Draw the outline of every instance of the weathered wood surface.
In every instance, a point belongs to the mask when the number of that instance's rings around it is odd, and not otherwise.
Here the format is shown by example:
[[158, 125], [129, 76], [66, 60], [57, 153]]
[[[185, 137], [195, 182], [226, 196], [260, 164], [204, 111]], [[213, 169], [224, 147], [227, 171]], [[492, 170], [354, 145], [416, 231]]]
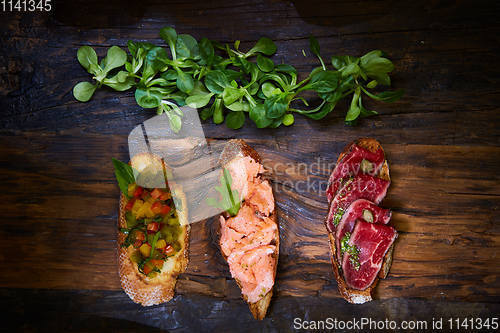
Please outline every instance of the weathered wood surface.
[[[455, 3], [444, 1], [408, 2], [393, 1], [367, 2], [264, 1], [260, 2], [140, 2], [121, 6], [117, 1], [57, 3], [53, 14], [0, 14], [0, 172], [2, 220], [0, 227], [0, 261], [5, 269], [0, 274], [0, 285], [12, 301], [24, 302], [37, 288], [64, 290], [103, 290], [118, 291], [115, 233], [119, 191], [112, 172], [111, 157], [127, 159], [127, 132], [154, 114], [135, 105], [132, 91], [123, 94], [102, 89], [89, 103], [76, 103], [71, 94], [72, 85], [89, 77], [76, 61], [76, 50], [82, 45], [94, 45], [101, 56], [109, 45], [125, 46], [127, 39], [144, 40], [160, 43], [158, 32], [163, 25], [174, 25], [178, 31], [225, 42], [241, 39], [244, 48], [263, 36], [273, 37], [279, 49], [274, 59], [294, 64], [303, 74], [317, 64], [311, 56], [304, 58], [300, 49], [308, 50], [308, 35], [318, 36], [324, 56], [343, 53], [358, 55], [375, 48], [384, 50], [395, 62], [394, 85], [407, 91], [403, 100], [393, 104], [370, 103], [381, 115], [361, 121], [357, 128], [343, 125], [345, 103], [320, 123], [297, 117], [293, 127], [261, 131], [248, 122], [243, 130], [235, 131], [208, 123], [203, 126], [207, 137], [215, 139], [244, 138], [263, 156], [266, 166], [275, 170], [273, 181], [279, 212], [281, 245], [275, 302], [304, 297], [307, 305], [342, 306], [329, 262], [327, 241], [323, 221], [328, 206], [323, 192], [332, 163], [346, 144], [362, 135], [377, 138], [387, 151], [393, 182], [383, 205], [394, 209], [393, 223], [400, 233], [389, 278], [380, 282], [376, 297], [385, 300], [396, 298], [422, 309], [437, 301], [497, 303], [500, 295], [500, 274], [498, 254], [500, 245], [499, 208], [500, 189], [499, 88], [500, 66], [497, 59], [500, 13], [497, 2], [463, 1]], [[224, 300], [238, 305], [239, 292], [213, 240], [213, 227], [209, 221], [193, 225], [189, 270], [179, 280], [177, 292], [187, 304], [204, 304]], [[115, 313], [118, 301], [95, 311]], [[281, 318], [285, 313], [272, 306], [270, 318]], [[465, 309], [472, 309], [480, 303], [457, 303]], [[174, 328], [164, 317], [157, 327]], [[323, 312], [311, 309], [310, 316], [320, 316]], [[16, 288], [30, 288], [34, 291], [16, 292]], [[146, 311], [161, 312], [164, 307]], [[424, 299], [415, 304], [413, 298]]]

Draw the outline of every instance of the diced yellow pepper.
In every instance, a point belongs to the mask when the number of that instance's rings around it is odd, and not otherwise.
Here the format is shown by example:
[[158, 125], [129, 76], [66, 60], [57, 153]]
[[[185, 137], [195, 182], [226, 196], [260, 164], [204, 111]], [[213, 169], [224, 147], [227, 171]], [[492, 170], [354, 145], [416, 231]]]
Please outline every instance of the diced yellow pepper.
[[136, 218], [139, 217], [137, 216], [138, 212], [143, 205], [145, 203], [141, 200], [136, 200], [132, 208], [132, 212]]
[[156, 244], [156, 249], [161, 249], [166, 247], [166, 241], [163, 239], [159, 239]]
[[128, 185], [128, 195], [129, 197], [133, 197], [135, 190], [137, 187], [138, 186], [134, 183]]
[[145, 243], [139, 248], [139, 249], [143, 257], [146, 258], [150, 256], [151, 246]]
[[143, 202], [142, 206], [140, 208], [137, 213], [136, 218], [139, 219], [146, 217], [148, 218], [152, 218], [156, 215], [152, 212], [151, 207], [151, 203], [147, 202]]

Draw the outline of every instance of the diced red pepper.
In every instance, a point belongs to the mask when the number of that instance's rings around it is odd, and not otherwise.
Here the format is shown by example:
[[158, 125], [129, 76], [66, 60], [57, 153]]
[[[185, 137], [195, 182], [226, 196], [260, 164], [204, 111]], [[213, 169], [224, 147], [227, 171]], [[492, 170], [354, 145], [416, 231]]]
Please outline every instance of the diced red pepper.
[[160, 196], [160, 200], [166, 201], [167, 200], [171, 198], [172, 196], [171, 197], [170, 192], [165, 192]]
[[162, 210], [162, 205], [160, 201], [156, 201], [151, 207], [152, 212], [155, 214], [160, 214]]
[[150, 193], [146, 190], [144, 190], [141, 195], [141, 199], [145, 201], [146, 201], [146, 200], [150, 195]]
[[145, 240], [145, 236], [143, 232], [141, 231], [135, 231], [135, 239], [138, 240], [143, 241]]
[[160, 214], [165, 215], [169, 213], [171, 209], [171, 207], [167, 205], [163, 205], [161, 209]]
[[134, 198], [133, 198], [129, 200], [126, 205], [125, 208], [126, 211], [130, 211], [132, 208], [134, 204], [136, 199]]
[[154, 222], [147, 224], [147, 229], [148, 233], [154, 233], [158, 231], [159, 229], [159, 223], [155, 222]]
[[171, 194], [168, 192], [163, 192], [159, 198], [161, 199], [159, 200], [165, 201], [171, 198]]
[[151, 197], [155, 198], [153, 199], [158, 199], [163, 193], [160, 189], [156, 188], [151, 192]]
[[164, 260], [160, 259], [153, 259], [149, 261], [153, 264], [153, 266], [159, 269], [163, 268]]
[[143, 193], [143, 188], [139, 186], [137, 186], [134, 192], [134, 197], [136, 197], [136, 198], [141, 196]]
[[153, 271], [153, 265], [149, 265], [149, 263], [148, 263], [144, 265], [143, 270], [146, 275]]
[[175, 251], [173, 247], [169, 244], [163, 249], [165, 255], [169, 256], [173, 254]]

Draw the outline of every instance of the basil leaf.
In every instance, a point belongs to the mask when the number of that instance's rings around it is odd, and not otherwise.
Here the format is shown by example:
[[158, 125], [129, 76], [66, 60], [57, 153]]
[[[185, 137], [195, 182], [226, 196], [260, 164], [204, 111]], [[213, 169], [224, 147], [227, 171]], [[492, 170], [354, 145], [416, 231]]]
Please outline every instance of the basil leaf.
[[186, 104], [191, 107], [194, 108], [200, 108], [205, 106], [209, 103], [211, 98], [214, 94], [215, 93], [208, 93], [210, 94], [206, 94], [192, 95], [186, 98]]
[[339, 80], [339, 73], [334, 71], [319, 71], [312, 76], [309, 84], [308, 85], [312, 89], [319, 93], [326, 93], [334, 91], [337, 88]]
[[91, 70], [91, 64], [92, 64], [98, 67], [98, 60], [97, 55], [95, 51], [92, 47], [88, 46], [83, 46], [78, 49], [77, 54], [77, 58], [80, 64], [88, 71], [92, 74], [96, 74]]
[[314, 36], [310, 36], [309, 39], [309, 44], [311, 52], [317, 56], [320, 57], [320, 48], [319, 43], [315, 37]]
[[238, 129], [242, 127], [244, 123], [245, 119], [245, 117], [244, 112], [240, 111], [236, 111], [234, 112], [230, 112], [226, 117], [226, 126], [232, 129]]
[[360, 58], [360, 64], [362, 67], [366, 67], [367, 64], [371, 61], [378, 58], [382, 57], [382, 51], [378, 50], [374, 50], [369, 52]]
[[93, 95], [97, 87], [97, 86], [92, 84], [89, 82], [80, 82], [74, 86], [73, 90], [73, 94], [76, 99], [81, 102], [87, 102]]
[[205, 38], [202, 38], [198, 45], [201, 58], [203, 61], [205, 65], [210, 66], [213, 64], [215, 51], [213, 46], [209, 39]]
[[222, 95], [223, 100], [225, 105], [227, 106], [233, 103], [239, 99], [244, 95], [244, 92], [237, 88], [231, 87], [226, 87], [223, 92]]
[[172, 69], [168, 69], [168, 70], [162, 73], [161, 76], [163, 78], [168, 81], [176, 81], [178, 75], [176, 70]]
[[166, 114], [169, 119], [169, 124], [172, 130], [176, 133], [178, 133], [180, 130], [182, 126], [182, 121], [180, 116], [175, 113], [171, 111], [167, 112], [166, 113]]
[[356, 76], [360, 74], [361, 70], [361, 69], [356, 63], [352, 63], [343, 68], [342, 73], [342, 78], [345, 78], [351, 76]]
[[137, 104], [144, 108], [155, 108], [159, 106], [161, 102], [162, 98], [161, 94], [159, 92], [148, 89], [137, 88], [135, 92], [135, 97]]
[[274, 119], [272, 123], [267, 127], [271, 128], [275, 128], [279, 127], [282, 123], [283, 119], [283, 117], [279, 117], [281, 118]]
[[277, 93], [281, 93], [281, 90], [278, 89], [276, 92], [276, 86], [274, 85], [270, 82], [264, 82], [261, 88], [263, 93], [266, 98], [268, 98], [275, 94], [277, 91]]
[[354, 94], [348, 111], [345, 118], [345, 121], [350, 122], [356, 119], [360, 114], [361, 110], [359, 106], [359, 102], [358, 101], [360, 97], [360, 90], [361, 89], [357, 88]]
[[253, 96], [254, 95], [258, 92], [259, 88], [259, 84], [256, 82], [254, 82], [254, 83], [250, 85], [251, 86], [247, 88], [247, 90], [249, 93], [249, 94]]
[[278, 94], [272, 96], [265, 101], [264, 104], [266, 115], [269, 118], [274, 118], [272, 119], [280, 118], [284, 115], [288, 107], [288, 103], [286, 101], [286, 94]]
[[261, 53], [269, 56], [274, 54], [277, 50], [276, 46], [272, 40], [266, 37], [264, 37], [259, 39], [255, 46], [246, 53], [246, 57], [252, 55], [256, 53]]
[[176, 84], [177, 86], [182, 92], [189, 93], [193, 90], [194, 86], [194, 82], [193, 77], [187, 74], [180, 70], [178, 70], [177, 73], [177, 77]]
[[127, 55], [125, 51], [123, 51], [120, 47], [116, 46], [113, 46], [109, 49], [108, 50], [107, 55], [105, 59], [105, 63], [104, 72], [108, 72], [115, 68], [120, 67], [124, 65], [127, 59]]
[[282, 72], [290, 74], [296, 74], [297, 72], [297, 71], [293, 66], [285, 64], [280, 64], [275, 66], [275, 70], [279, 72]]
[[129, 77], [128, 77], [125, 82], [104, 82], [103, 84], [110, 87], [115, 90], [118, 91], [125, 91], [129, 89], [135, 85], [135, 82], [133, 78]]
[[376, 58], [367, 64], [361, 67], [363, 68], [363, 69], [369, 77], [376, 78], [381, 75], [385, 75], [390, 72], [394, 69], [394, 66], [391, 61], [385, 58]]
[[147, 52], [145, 64], [150, 66], [155, 71], [153, 72], [158, 72], [162, 70], [162, 69], [166, 67], [165, 62], [168, 58], [167, 52], [164, 48], [160, 47], [154, 47]]
[[250, 106], [248, 102], [245, 102], [237, 101], [229, 105], [226, 105], [227, 108], [232, 111], [243, 111], [248, 112], [250, 108]]
[[266, 112], [263, 104], [257, 104], [257, 105], [251, 108], [250, 107], [249, 115], [250, 119], [255, 123], [258, 128], [263, 128], [267, 127], [274, 121], [266, 116]]
[[274, 68], [274, 63], [271, 59], [261, 55], [260, 53], [257, 57], [257, 64], [259, 69], [264, 72], [271, 72]]
[[199, 57], [199, 51], [198, 44], [195, 38], [190, 35], [186, 34], [181, 34], [177, 36], [176, 45], [176, 51], [178, 56], [181, 57], [190, 58], [194, 59]]
[[346, 65], [344, 59], [343, 61], [343, 57], [337, 56], [332, 56], [331, 60], [332, 64], [335, 69], [339, 70]]
[[128, 185], [136, 182], [135, 180], [132, 168], [131, 166], [127, 164], [116, 159], [112, 158], [112, 162], [114, 167], [114, 172], [120, 189], [125, 196], [128, 197]]
[[138, 43], [134, 42], [130, 40], [127, 43], [127, 47], [130, 53], [133, 57], [135, 57], [139, 48], [139, 47]]
[[205, 78], [205, 84], [208, 90], [209, 90], [213, 93], [219, 94], [223, 93], [224, 89], [225, 88], [231, 85], [225, 73], [219, 70], [215, 70], [208, 73]]
[[168, 44], [171, 51], [173, 61], [174, 60], [176, 60], [176, 56], [177, 56], [175, 47], [177, 39], [177, 34], [175, 30], [171, 27], [165, 27], [160, 30], [160, 35], [163, 40]]

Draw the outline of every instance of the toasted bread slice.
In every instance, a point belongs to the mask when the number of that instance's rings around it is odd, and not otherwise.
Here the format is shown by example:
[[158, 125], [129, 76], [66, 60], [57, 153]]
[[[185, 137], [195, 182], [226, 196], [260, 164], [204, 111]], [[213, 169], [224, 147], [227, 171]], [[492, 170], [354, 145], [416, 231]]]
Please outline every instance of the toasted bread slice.
[[[339, 291], [344, 299], [351, 303], [360, 304], [373, 300], [371, 294], [377, 283], [379, 278], [385, 278], [389, 271], [392, 261], [392, 257], [394, 244], [390, 247], [385, 256], [382, 265], [382, 267], [377, 277], [371, 286], [364, 290], [357, 290], [348, 287], [344, 279], [341, 269], [341, 263], [337, 263], [337, 254], [338, 249], [336, 249], [335, 235], [329, 232], [329, 237], [331, 260], [336, 280], [338, 285]], [[373, 152], [383, 148], [377, 140], [370, 138], [361, 138], [354, 142], [353, 142], [361, 147]], [[388, 163], [386, 159], [377, 176], [385, 180], [390, 181], [390, 176]], [[351, 145], [350, 143], [338, 157], [337, 163], [339, 163], [344, 156], [349, 150]]]
[[[258, 153], [243, 140], [239, 139], [233, 139], [228, 142], [221, 155], [220, 161], [223, 166], [228, 164], [235, 156], [249, 156], [261, 164], [261, 159]], [[273, 293], [273, 287], [258, 302], [250, 303], [245, 295], [242, 296], [247, 303], [254, 318], [261, 321], [266, 315]], [[279, 229], [276, 208], [275, 208], [274, 212], [268, 216], [277, 226], [274, 238], [271, 244], [275, 246], [275, 250], [272, 256], [275, 260], [274, 269], [274, 276], [276, 276], [279, 254]], [[241, 290], [242, 287], [240, 281], [235, 279]], [[227, 255], [226, 257], [221, 249], [222, 257], [227, 261]]]
[[[148, 277], [138, 271], [138, 265], [131, 260], [130, 256], [133, 250], [131, 246], [123, 249], [120, 245], [125, 241], [125, 235], [119, 231], [118, 236], [118, 247], [119, 273], [121, 285], [126, 294], [135, 302], [145, 306], [150, 306], [170, 301], [174, 295], [174, 291], [178, 275], [184, 272], [188, 263], [188, 257], [189, 237], [190, 227], [188, 223], [188, 212], [185, 210], [176, 210], [183, 233], [178, 238], [182, 248], [173, 256], [168, 258], [165, 263], [160, 274], [153, 278]], [[122, 193], [120, 198], [119, 219], [119, 228], [126, 228], [125, 211], [125, 207], [127, 203], [127, 199]], [[175, 187], [176, 196], [181, 199], [182, 203], [181, 207], [187, 207], [186, 199], [182, 191], [177, 187]], [[171, 184], [171, 187], [175, 186]]]

